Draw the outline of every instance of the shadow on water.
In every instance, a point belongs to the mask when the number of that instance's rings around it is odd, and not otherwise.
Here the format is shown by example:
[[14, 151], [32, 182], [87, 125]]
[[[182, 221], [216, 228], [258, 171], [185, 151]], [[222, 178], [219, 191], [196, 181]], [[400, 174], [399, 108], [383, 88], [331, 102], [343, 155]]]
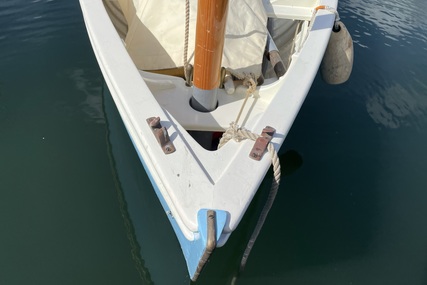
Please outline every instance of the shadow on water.
[[377, 200], [375, 190], [376, 171], [378, 163], [375, 152], [380, 150], [375, 148], [375, 127], [370, 131], [363, 126], [363, 122], [347, 113], [350, 109], [363, 111], [363, 104], [358, 106], [349, 98], [337, 98], [345, 88], [335, 87], [331, 88], [317, 79], [286, 143], [292, 144], [294, 140], [303, 156], [305, 164], [297, 174], [288, 181], [284, 198], [288, 200], [282, 210], [284, 218], [289, 224], [288, 234], [283, 236], [289, 247], [286, 253], [290, 258], [287, 262], [288, 268], [318, 266], [361, 257], [369, 251], [375, 229], [375, 211]]

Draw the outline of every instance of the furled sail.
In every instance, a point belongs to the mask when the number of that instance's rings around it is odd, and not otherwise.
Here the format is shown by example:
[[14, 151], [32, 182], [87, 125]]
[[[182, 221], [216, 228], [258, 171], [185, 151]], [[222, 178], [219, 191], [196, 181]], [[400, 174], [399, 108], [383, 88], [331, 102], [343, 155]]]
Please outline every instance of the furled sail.
[[[151, 70], [168, 69], [183, 66], [184, 41], [185, 29], [185, 0], [158, 0], [154, 1], [144, 0], [104, 0], [111, 2], [118, 2], [127, 23], [127, 33], [123, 39], [130, 55], [138, 68], [144, 70]], [[252, 73], [257, 77], [261, 74], [261, 68], [267, 33], [267, 17], [261, 0], [230, 0], [227, 19], [226, 32], [222, 65], [235, 74]], [[193, 63], [197, 10], [197, 0], [190, 0], [189, 46], [188, 51], [189, 62]]]

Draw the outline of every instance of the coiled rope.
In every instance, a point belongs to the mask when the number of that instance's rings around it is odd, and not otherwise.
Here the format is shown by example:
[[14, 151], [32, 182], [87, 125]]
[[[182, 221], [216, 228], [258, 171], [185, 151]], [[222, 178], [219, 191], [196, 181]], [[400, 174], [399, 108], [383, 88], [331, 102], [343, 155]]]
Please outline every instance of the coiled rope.
[[[274, 201], [280, 184], [281, 174], [281, 167], [277, 152], [271, 142], [268, 143], [267, 149], [271, 157], [274, 178], [271, 187], [267, 200], [263, 208], [254, 230], [246, 247], [240, 263], [239, 272], [243, 271], [246, 265], [249, 256], [255, 242], [263, 226]], [[236, 119], [236, 121], [231, 123], [229, 128], [225, 131], [219, 142], [218, 149], [225, 145], [229, 141], [232, 139], [238, 142], [246, 139], [255, 140], [261, 136], [237, 125], [242, 112], [248, 98], [256, 89], [256, 84], [254, 78], [246, 76], [244, 82], [248, 87], [247, 93], [244, 101]]]

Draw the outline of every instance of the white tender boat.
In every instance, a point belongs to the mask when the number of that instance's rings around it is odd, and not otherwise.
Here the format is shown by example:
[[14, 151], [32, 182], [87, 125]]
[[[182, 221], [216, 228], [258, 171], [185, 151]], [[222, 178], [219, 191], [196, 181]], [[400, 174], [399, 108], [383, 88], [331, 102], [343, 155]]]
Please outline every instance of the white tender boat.
[[[237, 227], [273, 160], [275, 176], [271, 198], [275, 196], [280, 178], [280, 170], [275, 152], [281, 147], [308, 92], [324, 56], [337, 15], [337, 0], [199, 0], [181, 1], [159, 0], [80, 0], [86, 26], [94, 51], [106, 82], [133, 144], [180, 242], [191, 279], [195, 281], [214, 248], [225, 244], [230, 235]], [[329, 64], [325, 70], [334, 78], [334, 72], [348, 77], [352, 65], [342, 63], [337, 65]], [[352, 57], [347, 54], [346, 61], [352, 63]]]

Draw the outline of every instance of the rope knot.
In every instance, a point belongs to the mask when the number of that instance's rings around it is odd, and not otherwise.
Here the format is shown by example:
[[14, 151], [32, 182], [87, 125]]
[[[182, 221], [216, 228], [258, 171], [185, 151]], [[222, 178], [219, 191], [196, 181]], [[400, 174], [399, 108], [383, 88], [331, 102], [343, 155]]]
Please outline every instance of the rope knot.
[[249, 132], [249, 131], [242, 127], [239, 127], [235, 122], [231, 122], [233, 123], [230, 123], [230, 127], [226, 129], [221, 138], [218, 147], [218, 149], [225, 145], [227, 142], [233, 139], [234, 141], [239, 142], [247, 138], [249, 138], [245, 134]]
[[255, 74], [251, 73], [247, 74], [248, 73], [243, 73], [243, 85], [249, 88], [246, 91], [248, 95], [252, 95], [255, 96], [255, 92], [257, 87], [256, 77]]

